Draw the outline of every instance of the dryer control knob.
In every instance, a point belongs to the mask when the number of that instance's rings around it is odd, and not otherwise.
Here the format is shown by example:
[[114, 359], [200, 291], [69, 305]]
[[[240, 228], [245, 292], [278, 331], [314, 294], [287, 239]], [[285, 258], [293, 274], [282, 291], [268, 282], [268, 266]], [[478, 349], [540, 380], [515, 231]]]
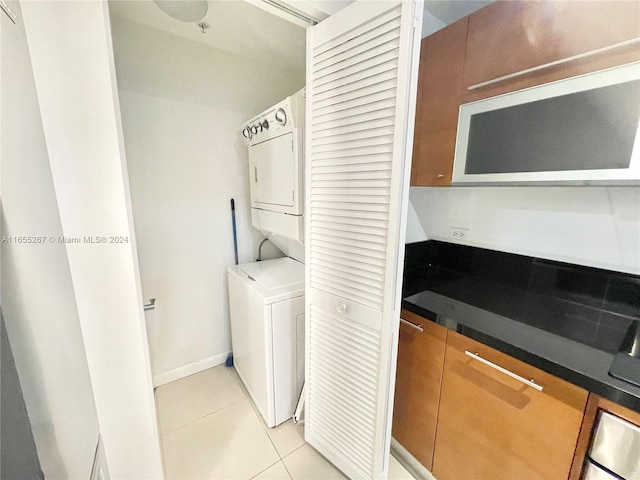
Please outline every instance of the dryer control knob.
[[286, 113], [284, 109], [280, 108], [280, 109], [276, 111], [275, 116], [276, 121], [282, 125], [286, 124], [287, 118], [287, 117]]

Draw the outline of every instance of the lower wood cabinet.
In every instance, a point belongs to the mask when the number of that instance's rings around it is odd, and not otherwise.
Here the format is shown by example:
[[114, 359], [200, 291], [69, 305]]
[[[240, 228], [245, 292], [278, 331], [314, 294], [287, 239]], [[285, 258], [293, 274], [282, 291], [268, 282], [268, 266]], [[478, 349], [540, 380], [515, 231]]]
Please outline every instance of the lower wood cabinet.
[[407, 311], [402, 311], [401, 318], [413, 325], [401, 323], [400, 328], [395, 394], [392, 436], [426, 468], [431, 471], [436, 429], [441, 378], [444, 360], [447, 332], [446, 328]]
[[[448, 330], [446, 351], [439, 407], [432, 474], [439, 480], [480, 479], [566, 479], [570, 471], [588, 395], [587, 391], [491, 348], [454, 332]], [[542, 387], [540, 391], [482, 362], [480, 357]]]

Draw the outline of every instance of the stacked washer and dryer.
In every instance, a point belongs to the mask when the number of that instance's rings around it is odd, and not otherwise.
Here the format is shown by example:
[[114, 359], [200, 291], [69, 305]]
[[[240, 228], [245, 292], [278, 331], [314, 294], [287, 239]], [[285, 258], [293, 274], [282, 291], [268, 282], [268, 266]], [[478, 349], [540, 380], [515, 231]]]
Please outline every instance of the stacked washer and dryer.
[[250, 120], [243, 127], [242, 133], [248, 148], [250, 175], [251, 209], [252, 224], [288, 256], [277, 259], [238, 265], [228, 268], [229, 294], [232, 342], [234, 365], [242, 381], [268, 426], [273, 427], [292, 417], [304, 382], [304, 242], [304, 189], [304, 139], [305, 101], [303, 89]]

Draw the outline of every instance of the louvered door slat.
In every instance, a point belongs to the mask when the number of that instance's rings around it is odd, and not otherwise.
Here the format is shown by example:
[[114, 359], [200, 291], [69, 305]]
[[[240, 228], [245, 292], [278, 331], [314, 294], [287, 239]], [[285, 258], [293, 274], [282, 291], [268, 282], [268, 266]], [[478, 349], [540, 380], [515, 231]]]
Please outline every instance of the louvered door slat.
[[376, 90], [395, 84], [396, 80], [395, 72], [391, 68], [390, 71], [385, 71], [372, 75], [368, 75], [369, 72], [362, 72], [358, 75], [350, 78], [350, 82], [340, 86], [338, 85], [316, 95], [315, 100], [320, 106], [323, 101], [338, 98], [347, 99], [352, 98], [353, 92], [358, 96], [370, 89]]
[[345, 254], [345, 253], [327, 248], [321, 245], [317, 245], [311, 249], [321, 265], [323, 261], [332, 263], [341, 262], [357, 270], [356, 273], [367, 274], [367, 272], [379, 274], [384, 277], [384, 260], [382, 260], [376, 264], [368, 259], [361, 258], [363, 256]]
[[366, 276], [340, 267], [341, 266], [332, 265], [325, 262], [318, 262], [316, 267], [319, 274], [328, 277], [333, 277], [343, 279], [347, 281], [353, 281], [357, 284], [365, 285], [370, 287], [375, 291], [382, 291], [384, 288], [384, 279], [378, 280]]
[[357, 277], [357, 280], [365, 284], [380, 288], [384, 288], [384, 275], [356, 268], [351, 268], [343, 263], [339, 263], [328, 261], [324, 259], [318, 259], [317, 264], [318, 271], [332, 273], [346, 278]]
[[321, 98], [314, 100], [314, 105], [318, 108], [330, 107], [339, 104], [343, 104], [350, 101], [355, 101], [359, 99], [363, 99], [373, 94], [381, 93], [390, 89], [395, 89], [397, 80], [393, 78], [382, 78], [378, 77], [375, 82], [363, 80], [361, 84], [347, 90], [343, 88], [342, 93], [332, 92], [327, 93]]
[[341, 144], [349, 143], [350, 145], [354, 145], [355, 141], [359, 141], [358, 145], [367, 145], [367, 143], [379, 138], [392, 137], [394, 130], [394, 125], [384, 125], [377, 127], [373, 125], [359, 125], [350, 132], [344, 128], [338, 129], [338, 131], [332, 135], [324, 134], [316, 138], [311, 145], [321, 147], [327, 145], [334, 145], [338, 147], [346, 148], [347, 146]]
[[370, 427], [375, 423], [375, 409], [371, 408], [369, 411], [362, 409], [356, 408], [352, 402], [344, 396], [336, 396], [324, 392], [330, 392], [330, 389], [321, 390], [319, 389], [314, 391], [314, 395], [332, 407], [347, 411], [355, 424], [359, 430], [369, 430], [372, 435], [374, 430]]
[[363, 122], [389, 117], [394, 117], [395, 112], [391, 105], [383, 101], [375, 104], [375, 109], [371, 110], [368, 106], [362, 106], [346, 111], [327, 114], [317, 118], [314, 127], [317, 132], [327, 129]]
[[390, 178], [377, 178], [375, 172], [367, 172], [374, 178], [360, 180], [347, 177], [341, 179], [337, 178], [334, 180], [318, 180], [316, 188], [329, 189], [356, 188], [366, 188], [379, 190], [380, 189], [386, 189], [388, 192], [390, 185]]
[[348, 54], [357, 54], [359, 46], [391, 29], [401, 26], [401, 21], [397, 11], [391, 10], [389, 12], [374, 19], [368, 25], [354, 28], [354, 29], [337, 36], [330, 40], [320, 45], [314, 46], [312, 52], [307, 52], [312, 54], [314, 59], [314, 65], [319, 64], [327, 59], [346, 52]]
[[[375, 40], [381, 44], [368, 50], [359, 56], [352, 57], [336, 63], [316, 72], [318, 80], [318, 94], [322, 94], [333, 89], [332, 87], [338, 88], [347, 84], [352, 83], [359, 78], [366, 78], [385, 71], [393, 70], [399, 64], [397, 63], [399, 42], [397, 32], [392, 32]], [[392, 41], [386, 42], [387, 39]]]
[[[391, 152], [385, 151], [393, 147], [381, 146], [383, 147], [373, 147], [368, 151], [344, 151], [337, 154], [333, 153], [317, 154], [312, 170], [314, 173], [339, 173], [332, 168], [322, 170], [322, 167], [326, 167], [345, 166], [346, 171], [354, 171], [391, 170]], [[357, 164], [365, 164], [360, 166]]]
[[[327, 264], [336, 265], [334, 264], [342, 265], [349, 267], [358, 275], [378, 275], [384, 278], [384, 267], [370, 262], [365, 263], [354, 257], [347, 255], [341, 255], [340, 252], [330, 252], [318, 246], [313, 248], [313, 252], [317, 259], [319, 265]], [[379, 263], [383, 265], [383, 261]]]
[[368, 224], [364, 221], [356, 223], [341, 221], [343, 219], [336, 219], [328, 218], [332, 221], [327, 221], [317, 216], [311, 224], [311, 228], [320, 228], [331, 229], [337, 231], [375, 235], [386, 238], [386, 231], [383, 226], [377, 226]]
[[364, 109], [371, 111], [382, 108], [387, 108], [390, 103], [395, 106], [395, 91], [392, 87], [388, 89], [362, 97], [357, 97], [347, 101], [342, 102], [337, 102], [317, 109], [318, 116], [314, 117], [314, 121], [318, 123], [324, 120], [327, 116], [334, 115], [342, 115], [347, 116], [354, 115]]
[[312, 188], [312, 195], [329, 195], [337, 200], [342, 195], [357, 195], [363, 198], [367, 196], [383, 197], [389, 195], [389, 188], [372, 188], [360, 187], [345, 185], [346, 186], [334, 187], [327, 187], [317, 186]]
[[419, 31], [411, 25], [414, 5], [412, 1], [382, 1], [361, 3], [357, 1], [308, 31], [307, 52], [307, 99], [306, 282], [307, 317], [306, 408], [305, 436], [310, 443], [352, 478], [382, 478], [386, 475], [390, 433], [391, 394], [398, 326], [398, 276], [403, 210], [406, 206], [405, 186], [409, 181], [403, 164], [410, 150], [407, 140], [413, 136], [407, 128], [410, 123], [417, 57], [415, 46], [419, 44]]
[[321, 236], [323, 235], [336, 238], [351, 240], [357, 240], [383, 245], [381, 246], [386, 246], [386, 232], [383, 234], [374, 234], [362, 233], [350, 231], [344, 228], [336, 228], [315, 226], [311, 225], [311, 231], [312, 235], [317, 234]]
[[350, 121], [344, 121], [342, 125], [337, 125], [325, 126], [316, 130], [316, 138], [319, 139], [336, 135], [342, 135], [355, 132], [360, 132], [382, 127], [394, 127], [394, 117], [393, 112], [384, 112], [387, 114], [374, 119], [368, 118], [356, 119], [350, 119]]
[[348, 184], [352, 184], [356, 187], [389, 187], [391, 183], [390, 175], [384, 171], [376, 171], [372, 172], [352, 172], [339, 174], [335, 173], [316, 173], [316, 180], [321, 187], [339, 187]]
[[318, 92], [323, 93], [334, 86], [341, 86], [350, 82], [362, 75], [363, 70], [369, 76], [396, 68], [398, 64], [398, 48], [391, 48], [384, 53], [378, 53], [370, 55], [369, 58], [362, 59], [358, 59], [357, 62], [345, 63], [341, 70], [324, 76], [318, 79]]
[[325, 144], [319, 145], [313, 149], [318, 155], [327, 154], [336, 155], [349, 154], [349, 152], [360, 155], [363, 150], [369, 149], [373, 146], [389, 146], [393, 149], [393, 135], [385, 135], [385, 136], [354, 140], [347, 142], [340, 142], [339, 140], [332, 144]]
[[322, 68], [316, 68], [314, 72], [317, 82], [318, 87], [321, 92], [326, 91], [327, 85], [334, 81], [339, 86], [341, 78], [358, 74], [365, 75], [368, 70], [376, 66], [382, 65], [389, 67], [391, 63], [397, 56], [399, 44], [399, 30], [395, 30], [376, 37], [375, 39], [361, 47], [362, 52], [358, 55], [353, 55], [348, 57], [340, 56], [335, 57], [327, 61]]

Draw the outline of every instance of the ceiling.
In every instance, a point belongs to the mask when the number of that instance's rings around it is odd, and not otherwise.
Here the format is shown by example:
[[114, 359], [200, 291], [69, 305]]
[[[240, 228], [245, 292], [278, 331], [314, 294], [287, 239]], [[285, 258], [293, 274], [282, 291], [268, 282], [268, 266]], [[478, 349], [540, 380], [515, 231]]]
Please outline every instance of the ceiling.
[[494, 2], [496, 0], [424, 0], [424, 9], [429, 12], [447, 25], [476, 11], [485, 6]]
[[[259, 0], [208, 0], [209, 9], [202, 21], [210, 26], [204, 35], [196, 24], [178, 21], [164, 14], [152, 0], [109, 0], [110, 15], [154, 28], [194, 41], [204, 43], [244, 57], [269, 63], [285, 68], [305, 68], [305, 29], [264, 9], [264, 3]], [[451, 23], [491, 3], [494, 0], [425, 0], [425, 18], [429, 14], [443, 23], [435, 28], [426, 25], [429, 33], [440, 27]], [[321, 20], [348, 5], [353, 0], [286, 0], [286, 3]]]
[[110, 15], [164, 31], [174, 35], [213, 46], [219, 49], [252, 59], [266, 62], [286, 68], [305, 68], [305, 30], [298, 26], [241, 0], [208, 0], [209, 8], [203, 20], [210, 26], [204, 35], [196, 24], [178, 21], [166, 15], [150, 0], [109, 0]]

